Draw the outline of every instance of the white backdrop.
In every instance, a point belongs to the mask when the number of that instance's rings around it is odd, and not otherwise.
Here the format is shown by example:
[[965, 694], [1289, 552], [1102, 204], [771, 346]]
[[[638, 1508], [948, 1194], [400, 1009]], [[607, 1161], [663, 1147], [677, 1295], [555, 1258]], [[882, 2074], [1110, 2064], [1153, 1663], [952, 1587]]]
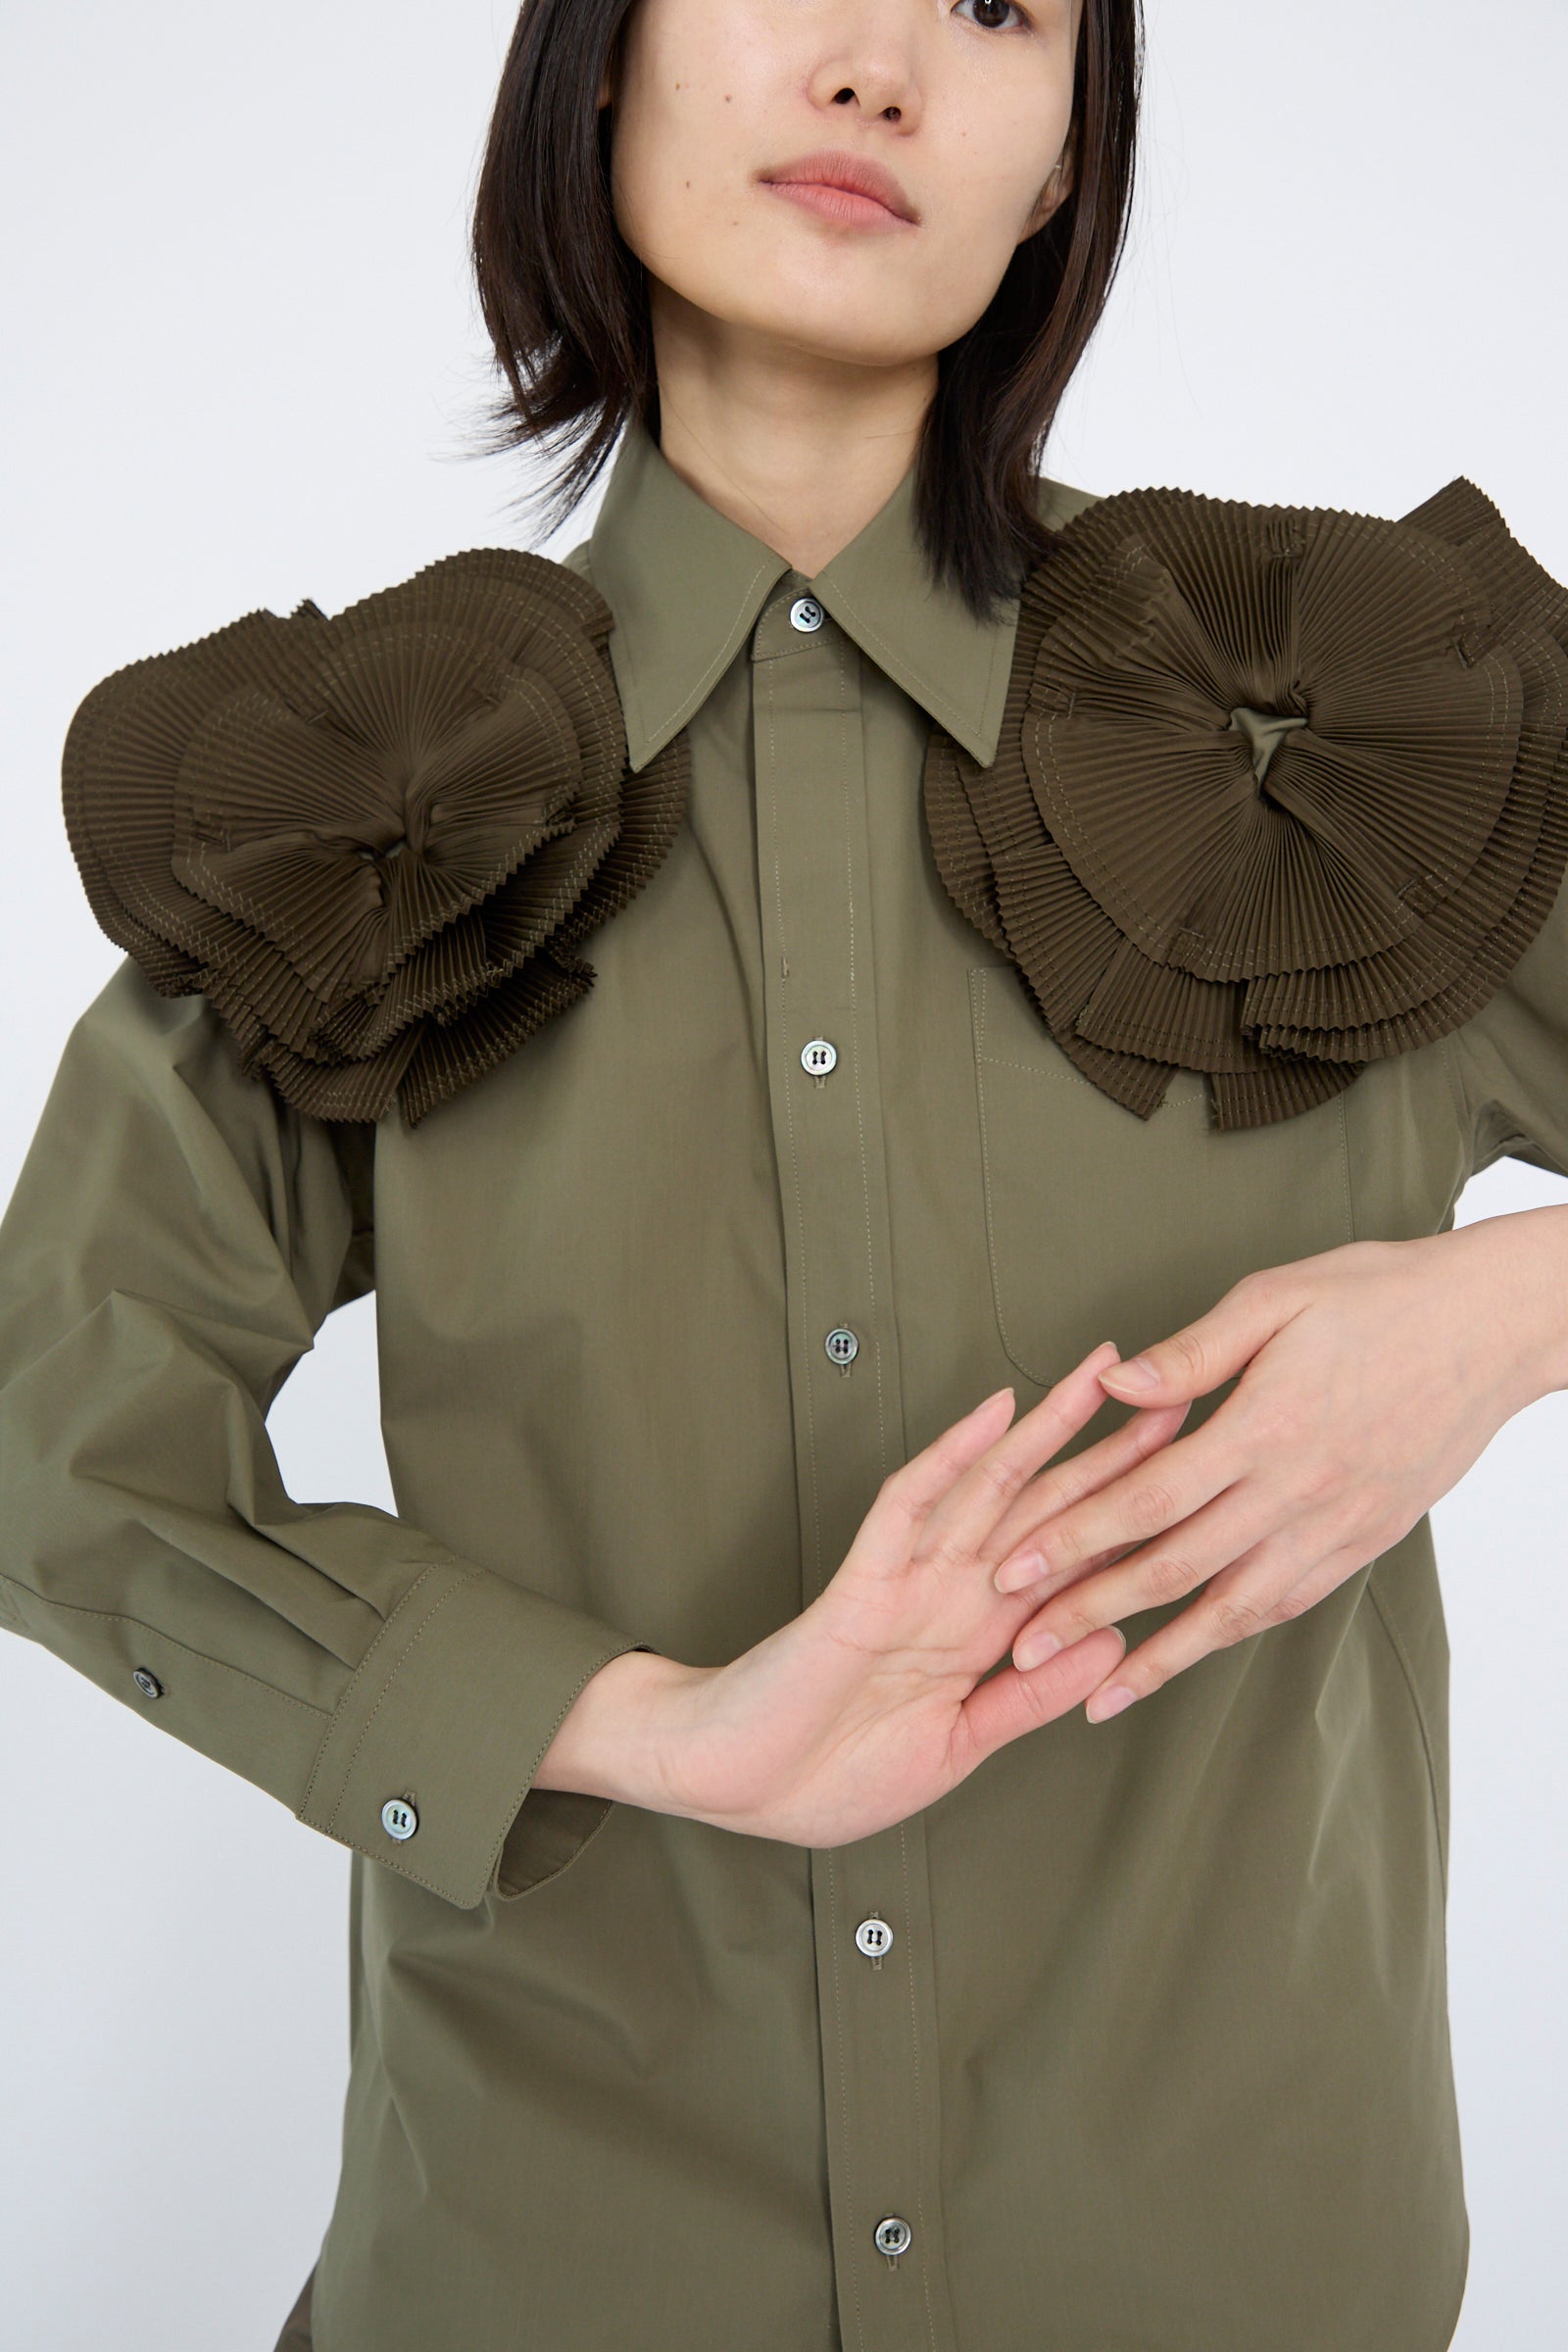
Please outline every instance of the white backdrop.
[[[87, 910], [59, 813], [58, 752], [75, 703], [110, 668], [189, 640], [255, 607], [339, 606], [466, 545], [527, 542], [514, 462], [466, 459], [488, 379], [465, 265], [466, 208], [512, 10], [509, 0], [280, 0], [239, 11], [197, 0], [3, 0], [0, 12], [3, 828], [0, 832], [0, 1198], [8, 1193], [70, 1023], [119, 960]], [[1102, 492], [1149, 482], [1400, 514], [1461, 470], [1482, 483], [1547, 567], [1568, 577], [1560, 144], [1568, 35], [1564, 0], [1154, 1], [1146, 178], [1134, 249], [1112, 313], [1059, 429], [1052, 470]], [[0, 2274], [11, 2339], [44, 2352], [270, 2352], [331, 2207], [346, 2059], [345, 1853], [24, 1642], [0, 1639]], [[1562, 2105], [1568, 1774], [1559, 1738], [1568, 1403], [1554, 1396], [1515, 1420], [1435, 1516], [1453, 1648], [1452, 2014], [1474, 2244], [1458, 2352], [1549, 2352], [1568, 2332], [1558, 2254], [1568, 2155]], [[277, 1402], [270, 1427], [295, 1495], [390, 1502], [376, 1421], [371, 1302], [334, 1316]], [[1568, 1198], [1568, 1186], [1507, 1162], [1466, 1193], [1463, 1218]]]

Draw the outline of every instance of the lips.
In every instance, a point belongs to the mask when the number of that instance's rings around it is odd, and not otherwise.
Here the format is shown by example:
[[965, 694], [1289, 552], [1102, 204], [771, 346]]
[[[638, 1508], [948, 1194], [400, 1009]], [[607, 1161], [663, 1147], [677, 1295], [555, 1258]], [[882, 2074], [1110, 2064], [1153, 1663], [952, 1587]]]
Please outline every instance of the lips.
[[758, 174], [761, 183], [822, 218], [845, 225], [874, 227], [916, 224], [920, 217], [893, 173], [869, 159], [833, 151], [821, 151]]

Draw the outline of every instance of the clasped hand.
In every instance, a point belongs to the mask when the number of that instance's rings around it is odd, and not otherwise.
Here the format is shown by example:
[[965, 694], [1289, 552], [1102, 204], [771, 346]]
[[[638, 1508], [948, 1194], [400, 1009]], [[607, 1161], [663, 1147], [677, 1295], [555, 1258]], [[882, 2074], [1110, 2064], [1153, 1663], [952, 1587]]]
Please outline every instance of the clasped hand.
[[[1358, 1243], [1244, 1278], [1205, 1315], [1132, 1361], [1100, 1372], [1102, 1387], [1140, 1408], [1131, 1424], [1034, 1480], [997, 1535], [1008, 1548], [994, 1577], [999, 1590], [1031, 1595], [1038, 1605], [1011, 1647], [1014, 1664], [1026, 1669], [1121, 1618], [1202, 1592], [1124, 1658], [1086, 1705], [1091, 1721], [1103, 1721], [1211, 1651], [1297, 1617], [1395, 1544], [1462, 1477], [1510, 1415], [1563, 1382], [1568, 1317], [1568, 1210], [1551, 1208], [1495, 1217], [1452, 1232], [1397, 1243]], [[1193, 1399], [1239, 1374], [1237, 1386], [1196, 1432], [1169, 1443]]]
[[[807, 1609], [725, 1667], [623, 1654], [589, 1681], [584, 1737], [566, 1739], [558, 1781], [750, 1834], [826, 1847], [867, 1836], [933, 1803], [1003, 1744], [1081, 1704], [1098, 1723], [1210, 1652], [1298, 1616], [1400, 1539], [1470, 1467], [1505, 1419], [1568, 1378], [1568, 1207], [1519, 1212], [1412, 1242], [1353, 1244], [1243, 1278], [1207, 1313], [1127, 1364], [1103, 1342], [1016, 1421], [1010, 1389], [989, 1398], [885, 1480], [842, 1566]], [[1138, 1406], [1114, 1431], [1073, 1456], [1052, 1463], [1110, 1394]], [[1130, 1652], [1117, 1620], [1181, 1599], [1188, 1601]], [[1193, 1431], [1177, 1439], [1193, 1400], [1234, 1378], [1237, 1385]], [[612, 1750], [594, 1749], [595, 1725], [609, 1725]]]

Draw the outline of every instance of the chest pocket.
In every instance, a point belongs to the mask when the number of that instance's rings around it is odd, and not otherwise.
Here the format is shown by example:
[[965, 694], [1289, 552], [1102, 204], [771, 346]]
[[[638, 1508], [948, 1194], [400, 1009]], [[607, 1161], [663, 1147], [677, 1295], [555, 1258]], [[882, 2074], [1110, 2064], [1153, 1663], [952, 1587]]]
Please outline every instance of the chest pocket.
[[969, 984], [990, 1266], [998, 1324], [1006, 1356], [1031, 1382], [1048, 1387], [1104, 1339], [1114, 1339], [1124, 1358], [1204, 1313], [1246, 1273], [1329, 1250], [1354, 1239], [1343, 1095], [1271, 1126], [1222, 1133], [1210, 1125], [1205, 1082], [1198, 1072], [1177, 1072], [1159, 1108], [1145, 1122], [1080, 1074], [1047, 1033], [1011, 966], [970, 968]]

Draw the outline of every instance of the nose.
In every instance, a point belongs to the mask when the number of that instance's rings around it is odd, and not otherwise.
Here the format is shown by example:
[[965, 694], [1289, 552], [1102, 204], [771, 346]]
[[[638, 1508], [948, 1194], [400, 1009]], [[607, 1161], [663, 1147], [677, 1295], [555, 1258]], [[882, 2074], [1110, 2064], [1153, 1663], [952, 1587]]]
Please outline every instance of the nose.
[[847, 0], [829, 13], [833, 21], [808, 85], [813, 106], [867, 121], [883, 121], [906, 132], [916, 127], [922, 110], [917, 31], [907, 0]]

